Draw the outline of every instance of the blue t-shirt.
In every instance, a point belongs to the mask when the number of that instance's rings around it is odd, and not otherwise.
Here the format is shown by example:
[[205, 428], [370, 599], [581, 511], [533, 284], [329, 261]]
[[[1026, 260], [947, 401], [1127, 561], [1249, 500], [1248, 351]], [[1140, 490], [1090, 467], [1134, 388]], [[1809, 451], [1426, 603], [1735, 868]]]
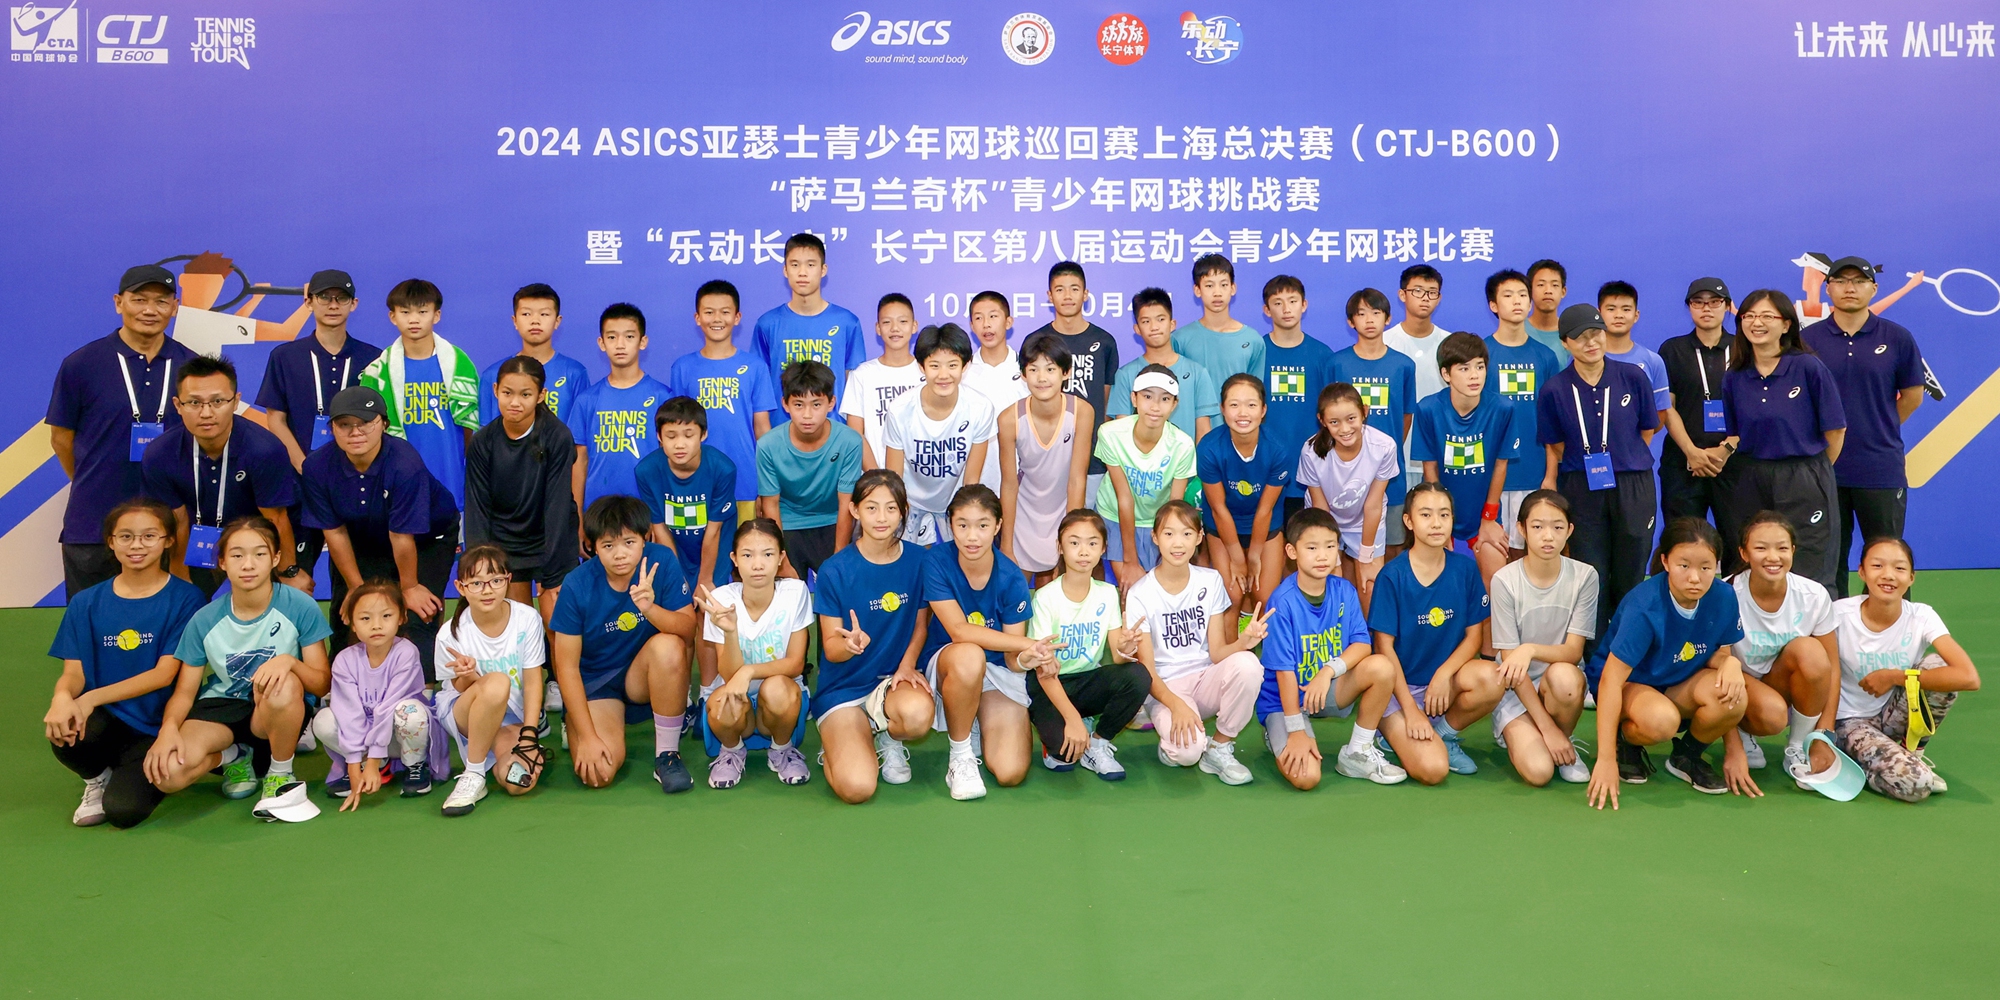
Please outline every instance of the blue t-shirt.
[[1613, 654], [1632, 668], [1628, 681], [1664, 690], [1682, 682], [1704, 667], [1719, 648], [1744, 640], [1735, 588], [1718, 575], [1698, 602], [1692, 617], [1685, 616], [1669, 592], [1669, 576], [1659, 572], [1641, 583], [1621, 599], [1605, 636], [1598, 642], [1585, 670], [1594, 690], [1608, 656]]
[[439, 358], [434, 354], [429, 359], [405, 359], [403, 393], [400, 401], [403, 436], [416, 450], [436, 478], [450, 491], [457, 506], [462, 510], [465, 472], [465, 435], [453, 417]]
[[420, 536], [437, 534], [456, 524], [459, 512], [450, 495], [406, 440], [384, 435], [378, 455], [365, 472], [357, 471], [348, 456], [336, 446], [322, 447], [306, 457], [300, 478], [302, 502], [301, 523], [306, 527], [319, 529], [346, 528], [356, 549], [372, 553], [389, 552], [392, 533]]
[[[591, 384], [587, 370], [581, 362], [557, 352], [544, 364], [546, 397], [545, 404], [552, 413], [560, 419], [566, 419], [571, 411], [575, 398]], [[494, 391], [500, 368], [510, 357], [495, 362], [480, 373], [479, 392], [479, 420], [482, 426], [500, 417], [497, 400]]]
[[175, 654], [186, 666], [206, 668], [198, 697], [204, 699], [251, 700], [251, 677], [264, 663], [276, 655], [300, 656], [303, 648], [326, 640], [332, 631], [318, 604], [309, 596], [288, 585], [273, 584], [267, 609], [249, 622], [235, 616], [231, 594], [219, 596], [195, 613], [184, 628]]
[[608, 378], [592, 385], [575, 400], [575, 407], [566, 420], [576, 444], [587, 449], [588, 458], [584, 492], [584, 508], [599, 497], [618, 494], [639, 496], [635, 472], [639, 462], [658, 448], [654, 425], [655, 412], [672, 395], [664, 384], [644, 375], [628, 388], [613, 387]]
[[811, 707], [816, 718], [823, 717], [826, 710], [866, 697], [882, 679], [894, 673], [909, 648], [919, 612], [927, 550], [905, 541], [893, 561], [878, 565], [868, 560], [853, 544], [831, 556], [815, 574], [813, 604], [816, 614], [839, 619], [851, 628], [856, 620], [870, 641], [861, 654], [839, 663], [822, 656]]
[[[1322, 390], [1334, 381], [1333, 349], [1310, 335], [1297, 347], [1280, 347], [1266, 334], [1265, 341], [1268, 400], [1262, 433], [1271, 437], [1281, 447], [1289, 446], [1294, 459], [1306, 440], [1318, 432], [1317, 401]], [[1285, 496], [1302, 497], [1306, 491], [1295, 482], [1287, 482]]]
[[[197, 586], [171, 575], [166, 586], [150, 597], [129, 600], [115, 594], [113, 580], [95, 585], [71, 598], [48, 654], [56, 659], [81, 661], [86, 691], [104, 688], [154, 669], [161, 657], [175, 655], [185, 626], [206, 602]], [[163, 709], [176, 686], [171, 683], [148, 694], [101, 706], [121, 722], [144, 734], [156, 734]]]
[[1513, 411], [1512, 442], [1516, 455], [1509, 463], [1504, 489], [1510, 491], [1526, 491], [1540, 488], [1546, 469], [1546, 453], [1537, 438], [1537, 404], [1540, 391], [1561, 369], [1554, 353], [1531, 338], [1520, 347], [1509, 347], [1490, 335], [1485, 340], [1489, 356], [1485, 394], [1490, 397], [1501, 397], [1511, 402]]
[[1671, 408], [1669, 377], [1664, 361], [1657, 353], [1635, 341], [1630, 351], [1621, 354], [1606, 350], [1604, 356], [1607, 360], [1618, 361], [1640, 367], [1645, 373], [1654, 393], [1656, 411]]
[[1293, 671], [1301, 690], [1351, 644], [1371, 641], [1358, 592], [1351, 583], [1338, 576], [1328, 576], [1322, 600], [1315, 606], [1299, 588], [1297, 573], [1287, 577], [1272, 596], [1266, 637], [1259, 650], [1265, 674], [1255, 707], [1258, 719], [1282, 711], [1278, 685], [1279, 672]]
[[1453, 496], [1455, 539], [1468, 539], [1477, 535], [1495, 461], [1517, 459], [1512, 406], [1484, 395], [1469, 414], [1461, 416], [1452, 403], [1452, 393], [1448, 388], [1419, 401], [1411, 434], [1411, 461], [1438, 463], [1439, 480]]
[[756, 469], [759, 496], [778, 496], [783, 527], [788, 531], [836, 524], [841, 499], [850, 493], [863, 470], [861, 451], [867, 446], [861, 435], [842, 422], [830, 421], [830, 434], [815, 451], [801, 451], [791, 439], [789, 428], [776, 427], [757, 442]]
[[1418, 581], [1407, 554], [1396, 557], [1377, 577], [1368, 623], [1373, 632], [1394, 637], [1394, 651], [1410, 687], [1427, 686], [1436, 671], [1465, 639], [1466, 631], [1489, 618], [1489, 599], [1474, 559], [1456, 552], [1446, 552], [1444, 568], [1428, 587]]
[[756, 464], [755, 460], [757, 439], [753, 419], [755, 413], [778, 411], [779, 405], [768, 369], [748, 352], [738, 351], [729, 359], [713, 360], [691, 352], [674, 361], [667, 384], [672, 395], [693, 397], [706, 411], [707, 429], [705, 444], [718, 449], [730, 458], [737, 475], [733, 496], [738, 501], [754, 501], [757, 496]]
[[[783, 303], [762, 314], [754, 325], [751, 349], [765, 363], [771, 387], [781, 387], [784, 367], [797, 361], [812, 360], [826, 364], [834, 373], [835, 383], [831, 403], [836, 407], [843, 397], [847, 373], [868, 359], [859, 318], [848, 309], [829, 303], [818, 315], [806, 316], [795, 312], [788, 303]], [[790, 419], [781, 408], [774, 406], [772, 420], [774, 426]]]
[[[956, 602], [969, 623], [999, 631], [1006, 625], [1027, 623], [1032, 617], [1031, 595], [1021, 570], [1007, 556], [996, 551], [991, 574], [984, 590], [974, 590], [960, 565], [956, 546], [950, 542], [940, 542], [928, 550], [923, 572], [922, 598], [925, 603], [948, 600]], [[918, 666], [926, 665], [937, 652], [953, 641], [934, 615], [929, 628]], [[989, 665], [1005, 667], [1004, 653], [989, 650], [986, 657]]]
[[[588, 688], [594, 680], [625, 670], [657, 630], [638, 610], [627, 589], [612, 590], [602, 561], [592, 557], [565, 577], [549, 626], [549, 632], [582, 637], [579, 673]], [[678, 559], [668, 547], [650, 542], [644, 546], [641, 565], [657, 565], [653, 582], [654, 604], [671, 612], [691, 606], [691, 591]]]
[[643, 458], [634, 472], [642, 500], [647, 503], [654, 523], [665, 526], [671, 535], [685, 576], [697, 584], [704, 537], [709, 524], [719, 524], [717, 556], [710, 585], [718, 587], [731, 581], [731, 553], [738, 523], [736, 500], [733, 494], [738, 473], [729, 458], [715, 448], [703, 445], [697, 470], [684, 479], [673, 470], [664, 451], [657, 450]]
[[[174, 377], [195, 352], [169, 336], [150, 363], [114, 334], [85, 344], [67, 356], [60, 366], [44, 420], [52, 427], [73, 430], [74, 469], [59, 540], [61, 544], [101, 544], [102, 521], [114, 506], [143, 492], [141, 462], [131, 460], [132, 427], [139, 422], [178, 426], [181, 418], [170, 400]], [[128, 373], [133, 387], [128, 394], [125, 378]]]
[[[1333, 360], [1333, 381], [1351, 384], [1361, 396], [1368, 410], [1366, 422], [1398, 443], [1397, 456], [1400, 468], [1405, 431], [1404, 420], [1415, 413], [1415, 363], [1409, 356], [1397, 350], [1385, 348], [1385, 356], [1375, 360], [1362, 359], [1355, 346], [1334, 353]], [[1392, 506], [1404, 503], [1407, 487], [1405, 476], [1400, 474], [1386, 483], [1385, 505]]]
[[[1245, 460], [1236, 448], [1230, 428], [1218, 425], [1196, 444], [1196, 475], [1202, 484], [1216, 483], [1222, 486], [1229, 512], [1239, 534], [1249, 533], [1265, 487], [1290, 488], [1295, 476], [1301, 442], [1288, 448], [1275, 438], [1267, 417], [1250, 460]], [[1203, 504], [1204, 530], [1217, 531], [1212, 511]], [[1272, 532], [1281, 531], [1282, 510], [1273, 514]], [[1271, 378], [1279, 378], [1279, 369], [1273, 367]]]

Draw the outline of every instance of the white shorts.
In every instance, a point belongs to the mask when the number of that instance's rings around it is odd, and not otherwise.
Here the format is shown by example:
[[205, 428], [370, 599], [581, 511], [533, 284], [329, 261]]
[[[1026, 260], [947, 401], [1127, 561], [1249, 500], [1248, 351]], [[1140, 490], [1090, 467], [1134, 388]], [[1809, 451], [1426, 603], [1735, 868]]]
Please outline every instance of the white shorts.
[[925, 547], [952, 540], [948, 515], [912, 508], [906, 520], [902, 537], [906, 541]]
[[[1025, 709], [1030, 704], [1026, 685], [1027, 673], [1015, 671], [1004, 666], [997, 666], [988, 661], [981, 691], [997, 691]], [[948, 729], [941, 689], [938, 679], [937, 659], [946, 647], [941, 647], [925, 665], [925, 676], [933, 691], [935, 707], [933, 731], [943, 732]]]
[[[1411, 686], [1410, 691], [1414, 703], [1422, 710], [1428, 685]], [[1401, 700], [1392, 695], [1383, 715], [1384, 721], [1402, 710]]]
[[[823, 725], [825, 719], [844, 709], [851, 708], [862, 711], [865, 719], [866, 713], [864, 707], [869, 697], [865, 696], [837, 704], [813, 713], [816, 726]], [[872, 720], [870, 726], [872, 731]]]
[[[1517, 693], [1510, 688], [1504, 693], [1502, 698], [1491, 714], [1493, 732], [1497, 740], [1511, 722], [1527, 715], [1527, 709]], [[1547, 669], [1547, 665], [1535, 660], [1531, 667], [1531, 681], [1538, 691], [1543, 676]]]
[[[434, 714], [439, 723], [450, 736], [458, 750], [461, 760], [466, 759], [466, 738], [457, 725], [453, 709], [461, 693], [447, 681], [434, 696]], [[524, 725], [524, 707], [522, 690], [516, 685], [510, 689], [507, 709], [502, 721], [503, 725]], [[495, 755], [489, 751], [488, 764], [494, 761]]]
[[1499, 504], [1500, 512], [1499, 518], [1507, 534], [1509, 548], [1520, 550], [1526, 547], [1525, 537], [1518, 522], [1518, 516], [1522, 502], [1533, 490], [1502, 491]]

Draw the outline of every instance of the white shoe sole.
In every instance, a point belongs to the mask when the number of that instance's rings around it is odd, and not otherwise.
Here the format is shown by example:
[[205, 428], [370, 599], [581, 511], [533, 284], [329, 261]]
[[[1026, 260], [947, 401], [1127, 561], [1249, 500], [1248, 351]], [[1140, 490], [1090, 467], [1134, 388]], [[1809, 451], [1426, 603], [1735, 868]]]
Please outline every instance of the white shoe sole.
[[1408, 778], [1407, 772], [1396, 773], [1379, 770], [1367, 771], [1347, 768], [1337, 761], [1335, 767], [1336, 773], [1349, 778], [1361, 780], [1367, 780], [1380, 785], [1391, 785], [1401, 783]]
[[1694, 784], [1690, 775], [1678, 768], [1670, 757], [1665, 764], [1665, 770], [1674, 777], [1688, 784], [1696, 791], [1704, 794], [1719, 795], [1728, 792], [1727, 787], [1705, 788]]
[[1212, 766], [1204, 759], [1197, 765], [1202, 772], [1217, 776], [1225, 785], [1236, 786], [1250, 783], [1255, 776], [1245, 768], [1239, 767], [1239, 777], [1234, 780], [1220, 769]]

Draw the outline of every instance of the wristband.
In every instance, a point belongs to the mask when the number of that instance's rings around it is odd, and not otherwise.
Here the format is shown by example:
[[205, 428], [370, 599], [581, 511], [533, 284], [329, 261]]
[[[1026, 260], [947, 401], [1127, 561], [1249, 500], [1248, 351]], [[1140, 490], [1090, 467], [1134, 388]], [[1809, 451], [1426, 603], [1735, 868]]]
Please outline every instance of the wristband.
[[1331, 661], [1330, 670], [1332, 678], [1337, 679], [1341, 677], [1349, 671], [1349, 666], [1342, 657], [1337, 656]]
[[1286, 734], [1302, 732], [1307, 729], [1307, 722], [1303, 713], [1282, 716]]
[[1497, 521], [1500, 515], [1500, 506], [1495, 503], [1488, 503], [1484, 505], [1482, 512], [1482, 520], [1487, 521]]

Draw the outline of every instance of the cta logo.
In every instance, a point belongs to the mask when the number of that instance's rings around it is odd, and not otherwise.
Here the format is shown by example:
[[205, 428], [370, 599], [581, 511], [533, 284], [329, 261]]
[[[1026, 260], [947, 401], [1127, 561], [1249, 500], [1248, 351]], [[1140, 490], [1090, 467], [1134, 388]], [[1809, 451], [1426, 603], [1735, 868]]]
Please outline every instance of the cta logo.
[[66, 7], [29, 5], [10, 7], [10, 60], [17, 62], [77, 63], [80, 46], [79, 15], [75, 8], [75, 0]]
[[1010, 18], [1003, 27], [1002, 44], [1007, 56], [1018, 64], [1033, 66], [1046, 61], [1053, 52], [1055, 41], [1055, 33], [1049, 20], [1039, 14], [1023, 13]]
[[1243, 42], [1242, 26], [1231, 16], [1218, 16], [1201, 19], [1191, 10], [1181, 15], [1182, 38], [1195, 43], [1188, 51], [1189, 57], [1198, 64], [1211, 65], [1233, 62], [1239, 53]]
[[100, 18], [96, 30], [96, 62], [129, 65], [167, 65], [171, 48], [163, 43], [169, 15], [146, 15], [114, 14]]
[[875, 46], [915, 45], [922, 46], [938, 46], [950, 43], [949, 29], [953, 22], [949, 20], [887, 20], [875, 21], [867, 11], [857, 11], [847, 16], [846, 22], [832, 35], [831, 46], [834, 51], [843, 52], [853, 48], [865, 37]]
[[249, 66], [247, 53], [256, 47], [254, 18], [247, 17], [237, 18], [195, 17], [196, 37], [190, 46], [196, 63], [236, 64], [247, 70]]
[[1099, 27], [1098, 44], [1102, 55], [1111, 63], [1122, 66], [1129, 66], [1141, 59], [1146, 53], [1149, 42], [1149, 35], [1144, 22], [1136, 16], [1126, 13], [1119, 13], [1107, 18]]

